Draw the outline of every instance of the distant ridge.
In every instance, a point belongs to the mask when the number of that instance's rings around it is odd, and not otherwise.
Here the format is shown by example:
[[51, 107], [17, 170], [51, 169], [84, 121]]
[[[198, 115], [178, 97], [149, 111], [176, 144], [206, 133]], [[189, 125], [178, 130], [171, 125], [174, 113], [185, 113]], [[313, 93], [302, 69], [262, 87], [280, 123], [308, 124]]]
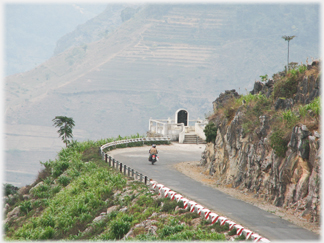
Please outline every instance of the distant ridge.
[[[299, 36], [290, 42], [290, 61], [305, 62], [307, 58], [317, 58], [319, 54], [319, 9], [317, 4], [258, 4], [237, 5], [231, 4], [183, 4], [173, 5], [154, 4], [141, 6], [133, 16], [111, 31], [103, 38], [94, 42], [72, 47], [57, 55], [30, 71], [7, 77], [5, 89], [6, 96], [5, 111], [5, 123], [23, 129], [28, 124], [43, 127], [52, 127], [52, 119], [57, 115], [65, 115], [73, 118], [80, 135], [76, 139], [80, 140], [95, 139], [135, 133], [146, 134], [149, 118], [164, 119], [173, 116], [175, 111], [182, 107], [189, 111], [191, 117], [202, 118], [212, 110], [212, 103], [220, 92], [234, 88], [240, 93], [251, 90], [255, 80], [259, 80], [260, 75], [270, 75], [283, 70], [287, 59], [287, 44], [280, 36], [292, 34]], [[78, 29], [82, 32], [88, 25], [110, 15], [104, 13]], [[97, 29], [91, 34], [99, 36]]]

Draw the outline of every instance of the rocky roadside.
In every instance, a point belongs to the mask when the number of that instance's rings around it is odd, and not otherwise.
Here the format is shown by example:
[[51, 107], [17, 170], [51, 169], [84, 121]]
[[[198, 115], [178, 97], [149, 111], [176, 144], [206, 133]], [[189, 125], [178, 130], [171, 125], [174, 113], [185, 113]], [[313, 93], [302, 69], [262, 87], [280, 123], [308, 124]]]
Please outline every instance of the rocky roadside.
[[220, 185], [216, 183], [216, 179], [209, 175], [208, 171], [204, 167], [200, 165], [200, 161], [193, 161], [189, 162], [183, 162], [175, 165], [174, 167], [180, 172], [191, 178], [201, 182], [206, 185], [221, 191], [235, 198], [246, 202], [258, 207], [263, 210], [267, 211], [276, 215], [297, 225], [313, 232], [320, 235], [321, 230], [320, 226], [314, 223], [310, 223], [300, 215], [301, 213], [296, 210], [289, 209], [285, 209], [281, 207], [277, 207], [271, 204], [264, 200], [260, 200], [260, 198], [255, 197], [255, 194], [251, 193], [246, 190], [241, 190]]

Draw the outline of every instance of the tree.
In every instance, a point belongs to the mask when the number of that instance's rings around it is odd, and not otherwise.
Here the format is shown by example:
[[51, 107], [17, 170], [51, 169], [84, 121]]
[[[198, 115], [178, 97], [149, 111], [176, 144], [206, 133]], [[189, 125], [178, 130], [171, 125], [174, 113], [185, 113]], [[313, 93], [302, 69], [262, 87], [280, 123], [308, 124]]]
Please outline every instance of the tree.
[[59, 127], [59, 130], [57, 132], [59, 133], [59, 137], [61, 137], [67, 148], [68, 143], [70, 143], [70, 142], [69, 138], [73, 138], [72, 129], [75, 125], [74, 120], [71, 118], [64, 116], [56, 116], [52, 121], [54, 122], [53, 126], [58, 127]]
[[295, 37], [297, 36], [282, 36], [282, 38], [286, 41], [288, 41], [288, 50], [287, 65], [287, 71], [288, 73], [289, 65], [289, 44], [290, 40], [291, 40]]

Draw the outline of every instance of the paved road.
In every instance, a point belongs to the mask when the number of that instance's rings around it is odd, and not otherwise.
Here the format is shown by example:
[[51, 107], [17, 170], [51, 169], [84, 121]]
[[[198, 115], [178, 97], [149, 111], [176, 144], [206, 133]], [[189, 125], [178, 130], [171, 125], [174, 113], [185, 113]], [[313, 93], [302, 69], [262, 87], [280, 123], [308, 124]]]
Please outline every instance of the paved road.
[[225, 194], [218, 190], [205, 185], [190, 178], [174, 169], [173, 165], [180, 162], [191, 161], [199, 161], [201, 157], [201, 153], [204, 149], [204, 145], [195, 145], [192, 146], [176, 144], [171, 146], [158, 146], [160, 161], [152, 166], [147, 160], [149, 147], [145, 147], [111, 150], [110, 155], [118, 161], [130, 167], [177, 192], [186, 197], [223, 216], [224, 216], [272, 241], [277, 240], [293, 241], [297, 240], [302, 241], [319, 241], [319, 235], [305, 229], [299, 227], [281, 218], [242, 201]]

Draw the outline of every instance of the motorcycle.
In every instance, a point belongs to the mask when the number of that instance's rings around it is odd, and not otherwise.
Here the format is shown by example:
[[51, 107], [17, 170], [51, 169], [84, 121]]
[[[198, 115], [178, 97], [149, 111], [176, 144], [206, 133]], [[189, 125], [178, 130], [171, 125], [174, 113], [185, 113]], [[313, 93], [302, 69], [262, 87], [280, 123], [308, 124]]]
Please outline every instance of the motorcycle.
[[155, 162], [156, 163], [159, 159], [157, 155], [153, 154], [152, 155], [149, 160], [149, 162], [150, 160], [153, 166]]

